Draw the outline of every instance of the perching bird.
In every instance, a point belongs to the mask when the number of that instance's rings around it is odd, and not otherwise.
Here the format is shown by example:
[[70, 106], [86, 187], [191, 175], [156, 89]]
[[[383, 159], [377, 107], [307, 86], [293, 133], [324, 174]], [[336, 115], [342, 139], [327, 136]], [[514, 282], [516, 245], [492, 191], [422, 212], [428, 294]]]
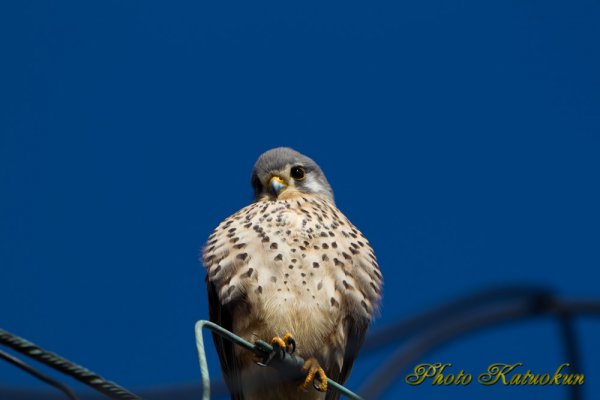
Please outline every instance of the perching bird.
[[254, 189], [254, 202], [223, 221], [210, 236], [203, 250], [203, 263], [207, 272], [210, 319], [252, 343], [261, 339], [307, 360], [303, 369], [305, 375], [299, 381], [280, 376], [276, 370], [259, 366], [253, 354], [213, 334], [225, 380], [233, 399], [335, 399], [339, 397], [333, 390], [326, 393], [327, 385], [326, 376], [341, 384], [346, 381], [362, 344], [367, 329], [377, 310], [381, 295], [382, 277], [373, 251], [365, 238], [335, 206], [333, 192], [320, 167], [311, 159], [289, 148], [271, 149], [260, 156], [253, 169], [251, 183]]

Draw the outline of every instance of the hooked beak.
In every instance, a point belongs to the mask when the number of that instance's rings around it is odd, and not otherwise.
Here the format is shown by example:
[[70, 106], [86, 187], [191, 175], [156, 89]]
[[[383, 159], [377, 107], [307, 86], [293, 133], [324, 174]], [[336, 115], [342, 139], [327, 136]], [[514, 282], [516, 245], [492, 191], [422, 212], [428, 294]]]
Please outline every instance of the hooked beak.
[[282, 191], [288, 186], [286, 182], [281, 177], [277, 176], [274, 176], [270, 179], [269, 184], [275, 194], [278, 195]]

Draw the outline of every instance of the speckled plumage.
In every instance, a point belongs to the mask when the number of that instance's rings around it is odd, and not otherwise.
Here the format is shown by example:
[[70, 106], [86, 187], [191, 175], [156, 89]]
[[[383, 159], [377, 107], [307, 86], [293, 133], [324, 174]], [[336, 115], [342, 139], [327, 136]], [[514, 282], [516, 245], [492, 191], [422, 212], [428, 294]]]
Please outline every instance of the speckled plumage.
[[[257, 201], [239, 211], [223, 221], [210, 236], [203, 250], [203, 261], [207, 274], [211, 319], [251, 342], [261, 339], [266, 341], [289, 332], [296, 338], [298, 355], [304, 358], [315, 357], [330, 378], [343, 383], [347, 378], [368, 326], [377, 310], [381, 294], [382, 279], [373, 250], [365, 238], [336, 207], [331, 196], [299, 190], [302, 186], [290, 187], [275, 198], [257, 195]], [[274, 370], [256, 366], [251, 354], [215, 337], [225, 379], [235, 399], [260, 399], [325, 398], [324, 394], [312, 389], [305, 393], [297, 392], [297, 382], [280, 382], [263, 386], [260, 381], [268, 381]], [[292, 161], [280, 167], [284, 169], [300, 161]], [[335, 393], [329, 393], [326, 398], [336, 398]]]

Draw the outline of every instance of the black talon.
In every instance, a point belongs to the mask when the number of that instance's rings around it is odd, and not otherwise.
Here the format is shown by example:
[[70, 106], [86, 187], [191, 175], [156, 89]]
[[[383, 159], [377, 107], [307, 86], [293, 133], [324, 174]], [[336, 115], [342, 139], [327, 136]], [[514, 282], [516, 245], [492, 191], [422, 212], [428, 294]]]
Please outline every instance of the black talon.
[[285, 349], [275, 345], [276, 349], [274, 349], [277, 353], [278, 354], [278, 358], [282, 360], [285, 359], [286, 353]]
[[282, 348], [276, 345], [272, 345], [272, 351], [271, 351], [264, 357], [262, 361], [255, 362], [260, 366], [268, 366], [274, 359], [283, 360], [285, 359], [285, 355], [286, 353], [285, 349]]
[[273, 350], [264, 357], [262, 361], [258, 361], [255, 363], [262, 367], [265, 367], [269, 365], [275, 357], [276, 353], [276, 350]]
[[320, 391], [320, 387], [322, 383], [321, 380], [320, 375], [317, 373], [315, 373], [312, 383], [314, 388], [319, 391]]
[[[320, 391], [320, 383], [321, 385], [320, 378], [317, 376], [315, 376], [312, 383], [313, 383], [313, 387], [317, 390]], [[317, 380], [319, 380], [319, 384], [317, 384]]]
[[[291, 336], [290, 338], [289, 336], [287, 345], [291, 348], [291, 351], [289, 351], [289, 354], [293, 354], [295, 352], [296, 348], [296, 341]], [[287, 348], [286, 349], [287, 351]]]

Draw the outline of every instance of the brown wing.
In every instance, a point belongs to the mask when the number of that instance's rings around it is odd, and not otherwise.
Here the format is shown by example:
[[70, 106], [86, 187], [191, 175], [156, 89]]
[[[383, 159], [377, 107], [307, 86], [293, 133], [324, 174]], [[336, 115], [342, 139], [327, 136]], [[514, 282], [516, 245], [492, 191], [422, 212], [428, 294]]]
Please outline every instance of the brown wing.
[[[363, 319], [357, 321], [351, 317], [346, 317], [344, 320], [344, 324], [346, 332], [347, 342], [345, 349], [341, 370], [337, 369], [337, 368], [329, 370], [329, 377], [336, 382], [343, 385], [349, 376], [355, 360], [364, 341], [366, 332], [369, 324], [369, 320]], [[333, 390], [329, 390], [326, 396], [326, 400], [337, 400], [340, 396], [339, 392]]]
[[[234, 345], [229, 341], [216, 334], [212, 334], [216, 350], [220, 359], [221, 368], [223, 376], [231, 394], [231, 400], [244, 400], [243, 394], [238, 390], [242, 387], [240, 373], [241, 369], [234, 353]], [[222, 306], [217, 294], [214, 284], [206, 280], [208, 292], [209, 315], [211, 321], [232, 332], [232, 314], [231, 310], [233, 305]]]

